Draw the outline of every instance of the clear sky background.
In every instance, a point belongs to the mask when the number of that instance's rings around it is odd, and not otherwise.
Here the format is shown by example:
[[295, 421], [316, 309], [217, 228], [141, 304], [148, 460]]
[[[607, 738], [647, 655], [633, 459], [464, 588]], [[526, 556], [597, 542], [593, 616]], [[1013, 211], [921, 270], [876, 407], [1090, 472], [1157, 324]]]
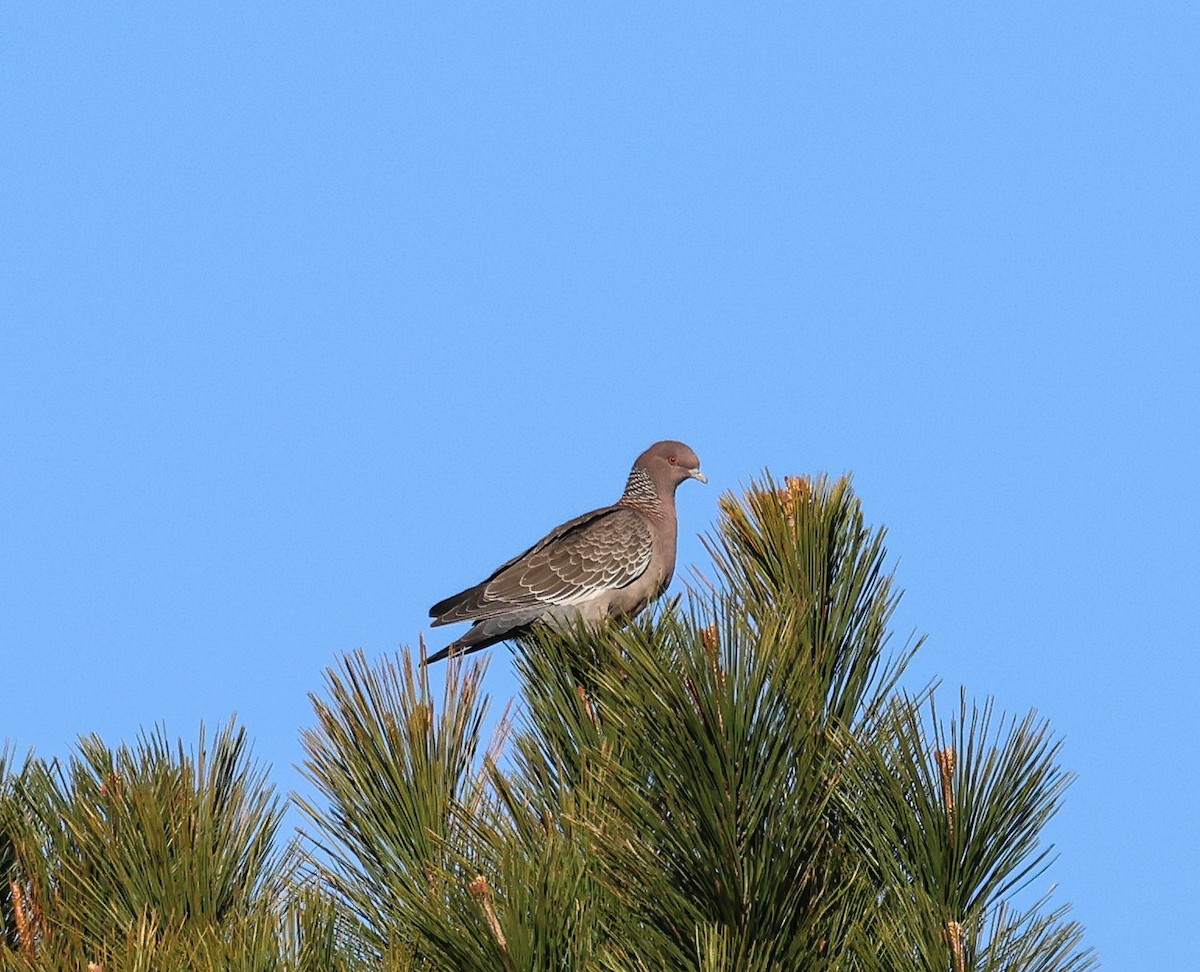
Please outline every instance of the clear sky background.
[[[999, 4], [236, 4], [62, 5], [6, 2], [0, 10], [0, 737], [54, 756], [92, 730], [115, 742], [159, 721], [184, 738], [237, 712], [283, 790], [298, 786], [299, 737], [324, 668], [347, 648], [382, 653], [416, 641], [431, 603], [473, 582], [563, 519], [615, 499], [636, 453], [663, 436], [691, 442], [712, 482], [680, 488], [681, 564], [701, 563], [718, 496], [768, 466], [776, 475], [852, 471], [870, 521], [885, 525], [904, 598], [896, 628], [929, 633], [910, 681], [942, 677], [947, 704], [961, 686], [1013, 713], [1036, 707], [1066, 740], [1063, 762], [1080, 774], [1049, 834], [1062, 855], [1051, 873], [1109, 969], [1194, 969], [1200, 895], [1197, 634], [1200, 629], [1200, 8], [1189, 3]], [[498, 650], [487, 683], [500, 702], [514, 691], [509, 654]]]

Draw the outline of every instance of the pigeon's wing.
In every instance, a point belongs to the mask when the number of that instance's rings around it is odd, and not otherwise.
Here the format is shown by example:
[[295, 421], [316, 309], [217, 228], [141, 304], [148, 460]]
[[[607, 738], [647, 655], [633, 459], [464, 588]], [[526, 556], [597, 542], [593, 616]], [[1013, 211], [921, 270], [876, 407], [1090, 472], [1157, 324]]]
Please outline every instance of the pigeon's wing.
[[[430, 618], [439, 619], [470, 601], [473, 595], [481, 594], [488, 584], [495, 580], [510, 568], [532, 556], [574, 530], [583, 528], [590, 522], [612, 511], [616, 507], [604, 507], [567, 521], [557, 527], [531, 547], [502, 564], [497, 568], [482, 582], [438, 602], [429, 609]], [[455, 620], [467, 620], [468, 615], [457, 616]], [[452, 623], [449, 621], [443, 621], [439, 623]], [[434, 621], [434, 627], [440, 622]]]
[[501, 566], [484, 582], [432, 606], [430, 613], [435, 625], [497, 617], [519, 608], [577, 604], [634, 582], [650, 565], [653, 549], [653, 536], [649, 522], [640, 512], [616, 505], [599, 510], [563, 524], [533, 547]]

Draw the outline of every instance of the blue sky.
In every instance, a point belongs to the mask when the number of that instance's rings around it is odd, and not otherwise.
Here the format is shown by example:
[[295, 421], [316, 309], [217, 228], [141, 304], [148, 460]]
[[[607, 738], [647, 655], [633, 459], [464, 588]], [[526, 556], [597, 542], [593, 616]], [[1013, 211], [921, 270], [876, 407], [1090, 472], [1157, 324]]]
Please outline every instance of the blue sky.
[[[1194, 736], [1200, 620], [1200, 211], [1200, 17], [1193, 4], [731, 5], [208, 4], [126, 7], [6, 4], [0, 14], [0, 645], [5, 671], [0, 735], [51, 756], [92, 730], [115, 742], [156, 721], [186, 737], [237, 712], [284, 790], [298, 785], [299, 736], [324, 667], [347, 648], [379, 653], [416, 640], [430, 603], [472, 582], [563, 519], [616, 498], [633, 456], [658, 437], [684, 438], [700, 453], [712, 484], [681, 488], [681, 563], [700, 563], [718, 495], [768, 467], [776, 474], [852, 471], [870, 521], [885, 525], [904, 598], [896, 628], [930, 635], [911, 669], [914, 684], [935, 676], [1017, 713], [1035, 706], [1065, 739], [1064, 763], [1080, 774], [1049, 834], [1062, 854], [1052, 873], [1108, 968], [1186, 968], [1200, 914], [1197, 757]], [[499, 651], [488, 676], [499, 701], [513, 691], [508, 654]]]

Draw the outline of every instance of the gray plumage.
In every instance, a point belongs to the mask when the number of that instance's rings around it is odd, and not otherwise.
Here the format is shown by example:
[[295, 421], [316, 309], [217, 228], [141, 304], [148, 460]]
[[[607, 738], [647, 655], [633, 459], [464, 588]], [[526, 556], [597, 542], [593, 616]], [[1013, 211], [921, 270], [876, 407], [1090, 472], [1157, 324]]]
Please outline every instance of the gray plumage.
[[627, 618], [639, 612], [666, 589], [675, 569], [677, 525], [674, 497], [678, 484], [689, 477], [707, 483], [694, 450], [680, 442], [667, 440], [654, 444], [635, 460], [623, 494], [618, 502], [563, 523], [530, 548], [499, 567], [484, 581], [434, 605], [429, 611], [435, 626], [470, 620], [473, 626], [461, 637], [427, 659], [428, 664], [452, 655], [467, 654], [523, 634], [537, 621], [595, 623], [605, 618]]

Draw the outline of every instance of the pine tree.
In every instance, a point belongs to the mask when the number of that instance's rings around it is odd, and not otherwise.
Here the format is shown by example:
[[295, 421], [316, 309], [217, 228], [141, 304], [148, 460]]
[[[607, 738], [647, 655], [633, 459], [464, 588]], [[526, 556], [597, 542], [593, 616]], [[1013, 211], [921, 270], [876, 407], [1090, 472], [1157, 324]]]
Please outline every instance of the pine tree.
[[307, 737], [307, 772], [328, 804], [304, 804], [319, 836], [315, 861], [324, 884], [351, 916], [354, 938], [393, 969], [630, 970], [1025, 970], [1079, 972], [1095, 965], [1077, 926], [1042, 899], [1022, 908], [1022, 894], [1049, 863], [1038, 836], [1071, 779], [1057, 764], [1058, 745], [1034, 714], [1008, 721], [964, 698], [952, 718], [942, 719], [928, 690], [911, 697], [897, 686], [917, 643], [888, 655], [889, 622], [899, 597], [886, 566], [883, 530], [869, 530], [847, 480], [789, 480], [781, 487], [768, 478], [751, 486], [742, 502], [726, 495], [715, 535], [708, 540], [716, 577], [696, 584], [688, 599], [623, 628], [542, 634], [523, 643], [517, 657], [522, 703], [506, 744], [481, 749], [483, 664], [450, 667], [440, 708], [408, 655], [370, 665], [362, 655], [347, 657], [330, 677], [328, 699], [317, 699], [318, 725]]
[[726, 495], [709, 545], [713, 577], [697, 577], [688, 594], [621, 628], [539, 632], [516, 648], [520, 701], [487, 739], [486, 661], [449, 664], [440, 696], [409, 650], [371, 662], [361, 651], [339, 659], [313, 698], [316, 722], [303, 736], [312, 795], [294, 798], [307, 819], [303, 839], [276, 847], [282, 806], [233, 723], [189, 750], [158, 731], [115, 750], [88, 736], [65, 763], [0, 756], [0, 970], [158, 970], [633, 972], [637, 970], [872, 972], [1083, 972], [1096, 964], [1065, 908], [1032, 893], [1052, 859], [1039, 837], [1070, 782], [1047, 724], [1032, 713], [1010, 718], [960, 695], [947, 718], [933, 689], [905, 690], [900, 678], [919, 641], [893, 649], [888, 631], [899, 594], [887, 569], [883, 530], [868, 528], [848, 481], [763, 478], [739, 499]]

